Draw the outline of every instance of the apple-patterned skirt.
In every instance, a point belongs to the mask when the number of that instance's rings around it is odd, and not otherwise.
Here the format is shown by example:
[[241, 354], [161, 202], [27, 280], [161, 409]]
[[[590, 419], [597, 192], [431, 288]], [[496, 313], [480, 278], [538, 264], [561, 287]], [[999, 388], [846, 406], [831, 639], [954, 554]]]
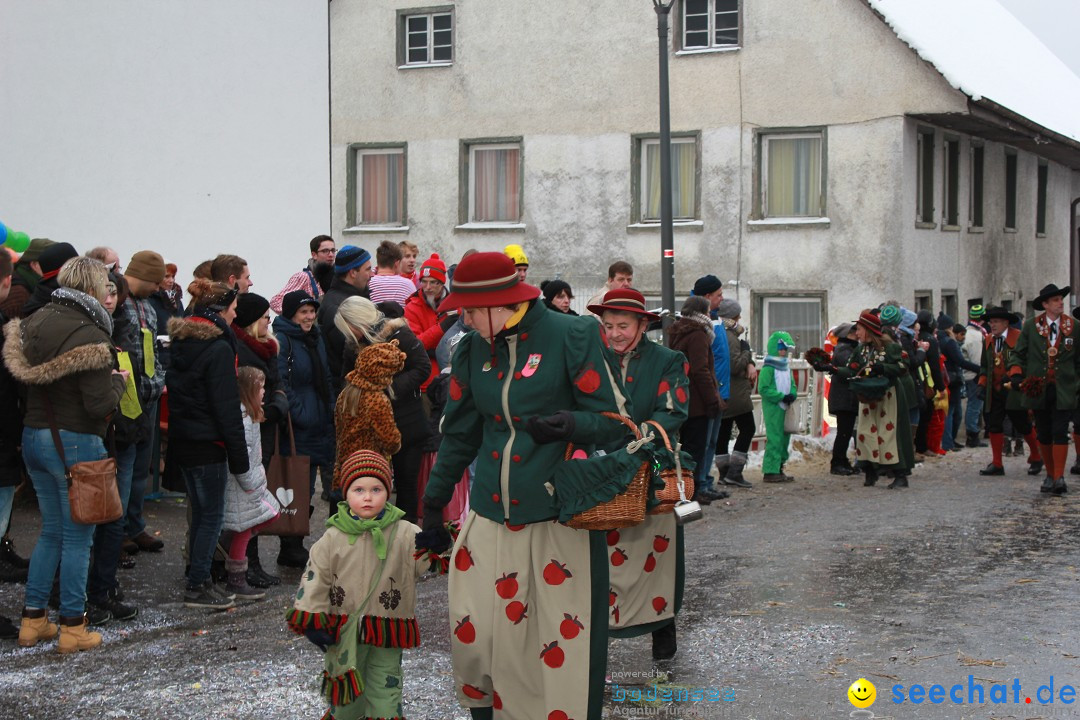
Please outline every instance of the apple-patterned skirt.
[[469, 512], [453, 550], [449, 581], [452, 664], [459, 703], [468, 708], [492, 708], [494, 719], [522, 718], [600, 720], [606, 664], [608, 576], [603, 533], [578, 530], [550, 521], [510, 527]]
[[882, 465], [894, 465], [900, 463], [897, 429], [898, 422], [896, 388], [890, 387], [883, 398], [866, 403], [860, 402], [856, 431], [856, 460]]
[[639, 627], [641, 633], [619, 632], [620, 636], [639, 634], [649, 631], [674, 618], [676, 611], [676, 596], [682, 593], [676, 591], [678, 558], [681, 548], [677, 543], [677, 526], [673, 512], [655, 515], [647, 515], [642, 523], [632, 527], [609, 531], [606, 536], [610, 578], [609, 615], [609, 628], [613, 631]]

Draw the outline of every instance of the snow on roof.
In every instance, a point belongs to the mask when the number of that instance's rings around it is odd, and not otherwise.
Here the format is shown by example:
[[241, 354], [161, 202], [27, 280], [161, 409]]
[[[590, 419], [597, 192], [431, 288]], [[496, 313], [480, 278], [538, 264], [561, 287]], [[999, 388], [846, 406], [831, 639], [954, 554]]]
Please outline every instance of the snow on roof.
[[988, 99], [1046, 128], [1080, 142], [1080, 79], [1027, 28], [995, 0], [867, 0], [868, 4], [884, 17], [896, 34], [925, 60], [933, 65], [952, 86], [975, 100]]

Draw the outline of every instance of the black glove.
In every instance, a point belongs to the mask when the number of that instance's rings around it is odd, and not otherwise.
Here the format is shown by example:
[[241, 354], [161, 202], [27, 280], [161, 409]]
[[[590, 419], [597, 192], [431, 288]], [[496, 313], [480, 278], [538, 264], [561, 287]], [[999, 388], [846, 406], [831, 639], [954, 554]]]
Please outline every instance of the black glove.
[[319, 648], [325, 653], [330, 646], [335, 644], [335, 640], [332, 635], [325, 630], [312, 628], [304, 631], [305, 637]]
[[979, 386], [976, 391], [976, 396], [979, 401], [984, 401], [986, 396], [986, 390], [985, 386]]
[[867, 376], [872, 377], [876, 377], [884, 375], [884, 369], [879, 365], [871, 365]]
[[790, 393], [783, 398], [783, 402], [787, 403], [790, 407], [797, 399], [797, 395], [793, 393]]
[[552, 415], [544, 417], [534, 416], [527, 420], [525, 426], [526, 430], [538, 444], [543, 444], [562, 441], [569, 439], [575, 430], [575, 422], [573, 414], [568, 411], [560, 411]]
[[425, 500], [423, 504], [423, 515], [422, 532], [417, 534], [415, 541], [415, 545], [418, 550], [429, 550], [439, 554], [445, 552], [452, 544], [452, 539], [446, 527], [442, 517], [442, 511], [445, 505], [433, 501]]
[[444, 333], [450, 330], [458, 320], [458, 314], [448, 314], [439, 321], [439, 325]]

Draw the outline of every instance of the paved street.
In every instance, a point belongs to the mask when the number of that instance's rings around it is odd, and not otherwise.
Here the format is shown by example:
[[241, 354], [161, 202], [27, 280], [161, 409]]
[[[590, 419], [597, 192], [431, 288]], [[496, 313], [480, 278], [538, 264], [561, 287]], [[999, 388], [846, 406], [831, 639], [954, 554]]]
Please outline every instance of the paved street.
[[[1067, 685], [1080, 684], [1080, 633], [1071, 622], [1080, 568], [1080, 499], [1040, 495], [1021, 458], [1006, 459], [1009, 477], [986, 479], [976, 475], [990, 455], [986, 449], [959, 453], [919, 466], [907, 491], [861, 487], [861, 480], [829, 477], [824, 457], [787, 466], [799, 481], [788, 485], [757, 485], [707, 509], [705, 519], [686, 527], [688, 579], [676, 660], [657, 668], [650, 659], [648, 638], [612, 642], [609, 669], [613, 678], [604, 718], [664, 717], [686, 719], [871, 717], [866, 710], [855, 715], [845, 692], [860, 676], [877, 685], [877, 700], [868, 712], [879, 718], [1071, 718]], [[324, 708], [316, 693], [322, 656], [311, 644], [288, 633], [282, 621], [300, 571], [283, 571], [284, 583], [266, 600], [217, 615], [180, 607], [184, 505], [172, 499], [149, 504], [149, 521], [168, 545], [160, 555], [139, 555], [135, 569], [120, 572], [128, 598], [144, 609], [137, 621], [107, 626], [102, 650], [60, 658], [52, 645], [20, 651], [11, 640], [0, 646], [0, 712], [5, 718], [318, 718]], [[420, 595], [423, 648], [406, 652], [405, 699], [408, 718], [466, 718], [452, 699], [443, 577], [424, 580]], [[631, 699], [659, 674], [662, 690], [715, 689], [716, 701], [652, 702]], [[904, 699], [914, 685], [943, 685], [943, 703], [895, 704], [893, 686], [901, 685]], [[35, 512], [19, 508], [14, 523], [17, 548], [28, 553], [36, 530]], [[12, 616], [21, 607], [22, 585], [0, 585], [0, 611]], [[1054, 705], [1039, 706], [1036, 692], [1054, 676]], [[272, 565], [277, 541], [263, 545], [263, 557]], [[976, 701], [980, 685], [986, 702], [967, 705], [969, 692]], [[966, 704], [953, 704], [950, 690]]]

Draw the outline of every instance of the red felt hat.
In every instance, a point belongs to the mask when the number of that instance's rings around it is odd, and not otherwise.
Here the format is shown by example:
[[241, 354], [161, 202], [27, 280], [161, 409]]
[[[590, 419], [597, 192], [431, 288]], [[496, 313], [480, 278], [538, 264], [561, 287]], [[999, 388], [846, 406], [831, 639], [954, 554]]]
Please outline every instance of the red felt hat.
[[513, 260], [500, 252], [480, 252], [465, 258], [458, 264], [450, 283], [450, 293], [440, 304], [438, 311], [443, 312], [465, 307], [491, 307], [508, 306], [535, 299], [541, 294], [539, 288], [520, 281]]
[[638, 291], [631, 288], [611, 289], [605, 294], [600, 304], [596, 304], [587, 306], [588, 311], [599, 316], [606, 310], [635, 313], [651, 320], [658, 320], [660, 316], [646, 310], [644, 296]]
[[882, 326], [879, 317], [867, 309], [860, 314], [857, 324], [861, 325], [876, 336], [882, 336]]

